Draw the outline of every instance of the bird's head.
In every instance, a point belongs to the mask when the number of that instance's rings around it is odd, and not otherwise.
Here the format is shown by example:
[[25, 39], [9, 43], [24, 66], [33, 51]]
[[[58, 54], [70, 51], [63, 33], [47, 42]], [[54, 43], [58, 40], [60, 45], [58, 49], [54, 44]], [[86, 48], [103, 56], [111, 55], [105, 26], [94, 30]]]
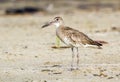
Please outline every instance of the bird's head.
[[43, 28], [51, 25], [55, 25], [57, 27], [61, 26], [62, 24], [63, 26], [63, 19], [60, 17], [55, 17], [52, 21], [48, 22], [41, 27]]

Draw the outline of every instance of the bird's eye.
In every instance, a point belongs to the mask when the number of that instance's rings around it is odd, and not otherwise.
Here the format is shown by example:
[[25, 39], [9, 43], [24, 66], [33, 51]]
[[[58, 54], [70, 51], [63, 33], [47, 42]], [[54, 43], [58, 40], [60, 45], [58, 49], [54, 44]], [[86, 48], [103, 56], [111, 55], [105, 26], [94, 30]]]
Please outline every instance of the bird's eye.
[[57, 22], [59, 19], [56, 19]]

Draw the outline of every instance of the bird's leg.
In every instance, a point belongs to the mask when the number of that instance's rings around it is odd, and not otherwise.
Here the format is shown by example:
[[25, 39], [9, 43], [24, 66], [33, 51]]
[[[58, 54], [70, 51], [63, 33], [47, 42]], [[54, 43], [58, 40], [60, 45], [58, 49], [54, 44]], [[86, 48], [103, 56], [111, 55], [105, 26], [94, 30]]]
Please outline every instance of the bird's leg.
[[74, 58], [74, 47], [71, 48], [72, 52], [72, 59], [71, 66], [71, 70], [73, 70], [73, 66]]
[[76, 69], [80, 68], [79, 67], [79, 52], [78, 47], [76, 47], [77, 51], [77, 68]]

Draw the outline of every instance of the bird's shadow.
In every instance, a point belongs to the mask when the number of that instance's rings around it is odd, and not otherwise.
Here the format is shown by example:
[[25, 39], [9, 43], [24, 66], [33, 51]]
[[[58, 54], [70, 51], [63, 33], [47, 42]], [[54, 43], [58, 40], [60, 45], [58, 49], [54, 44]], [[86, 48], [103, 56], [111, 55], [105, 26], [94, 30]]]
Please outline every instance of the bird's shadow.
[[50, 48], [57, 49], [66, 49], [71, 47], [69, 46], [62, 46], [56, 47], [58, 46], [53, 46]]

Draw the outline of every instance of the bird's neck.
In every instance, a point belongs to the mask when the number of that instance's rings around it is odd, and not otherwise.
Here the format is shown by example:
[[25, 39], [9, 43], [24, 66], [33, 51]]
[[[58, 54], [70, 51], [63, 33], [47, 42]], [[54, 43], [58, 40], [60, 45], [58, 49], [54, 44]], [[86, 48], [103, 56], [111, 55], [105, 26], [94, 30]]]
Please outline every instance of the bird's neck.
[[61, 29], [66, 27], [64, 25], [60, 25], [57, 27], [56, 25], [56, 29]]
[[60, 23], [59, 23], [55, 23], [53, 24], [57, 27], [55, 28], [59, 28], [65, 25]]

